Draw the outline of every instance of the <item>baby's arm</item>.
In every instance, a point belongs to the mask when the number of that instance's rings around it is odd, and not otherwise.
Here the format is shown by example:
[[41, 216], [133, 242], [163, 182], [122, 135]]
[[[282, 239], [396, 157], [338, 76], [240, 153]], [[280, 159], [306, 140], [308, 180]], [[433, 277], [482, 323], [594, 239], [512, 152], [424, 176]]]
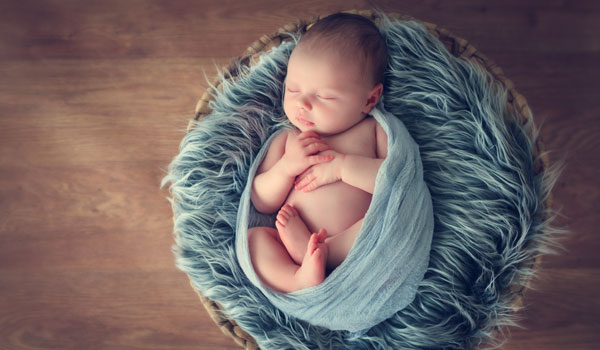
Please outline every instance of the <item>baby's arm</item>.
[[296, 135], [292, 132], [284, 132], [277, 136], [270, 145], [266, 155], [258, 170], [252, 186], [251, 201], [258, 211], [264, 213], [274, 213], [280, 208], [287, 197], [297, 175], [303, 172], [312, 165], [332, 160], [333, 156], [321, 155], [317, 153], [331, 149], [328, 145], [321, 141], [320, 136], [313, 130]]
[[344, 156], [343, 162], [341, 167], [340, 174], [341, 180], [346, 183], [372, 194], [374, 191], [376, 177], [379, 169], [384, 160], [387, 155], [387, 136], [379, 124], [376, 122], [376, 158], [373, 158], [349, 154]]
[[333, 151], [327, 151], [322, 153], [325, 155], [331, 154], [335, 157], [331, 162], [326, 165], [316, 166], [310, 168], [297, 179], [295, 186], [296, 190], [311, 191], [323, 185], [335, 182], [340, 180], [348, 184], [372, 194], [374, 190], [377, 173], [387, 154], [387, 136], [379, 124], [375, 122], [376, 144], [376, 158], [350, 154], [343, 154]]
[[261, 164], [253, 181], [251, 196], [251, 200], [255, 208], [260, 212], [267, 213], [271, 213], [281, 206], [290, 188], [294, 178], [283, 175], [280, 160], [285, 151], [285, 146], [288, 133], [283, 131], [273, 140]]

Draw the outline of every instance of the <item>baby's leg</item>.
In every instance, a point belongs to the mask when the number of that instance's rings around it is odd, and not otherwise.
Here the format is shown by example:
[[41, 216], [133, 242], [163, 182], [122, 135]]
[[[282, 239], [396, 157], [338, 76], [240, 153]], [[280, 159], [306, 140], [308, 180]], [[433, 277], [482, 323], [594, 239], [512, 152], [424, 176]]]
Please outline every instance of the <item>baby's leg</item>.
[[[294, 207], [286, 203], [278, 213], [276, 225], [278, 230], [280, 240], [286, 248], [291, 258], [300, 266], [305, 256], [307, 244], [311, 234]], [[348, 254], [362, 225], [364, 217], [348, 228], [326, 239], [328, 250], [327, 269], [332, 270], [341, 264]]]
[[364, 217], [345, 230], [331, 237], [328, 237], [325, 241], [328, 247], [327, 269], [334, 269], [342, 263], [351, 249], [363, 223]]
[[280, 240], [282, 241], [290, 256], [296, 264], [301, 265], [305, 255], [307, 247], [311, 234], [294, 207], [289, 204], [285, 204], [280, 210], [277, 216], [277, 220], [275, 224], [278, 230]]
[[268, 287], [285, 293], [316, 285], [322, 282], [325, 277], [325, 267], [328, 251], [325, 242], [326, 234], [324, 230], [311, 236], [301, 266], [295, 264], [278, 238], [277, 230], [267, 227], [255, 227], [248, 230], [249, 249], [253, 266], [259, 278]]

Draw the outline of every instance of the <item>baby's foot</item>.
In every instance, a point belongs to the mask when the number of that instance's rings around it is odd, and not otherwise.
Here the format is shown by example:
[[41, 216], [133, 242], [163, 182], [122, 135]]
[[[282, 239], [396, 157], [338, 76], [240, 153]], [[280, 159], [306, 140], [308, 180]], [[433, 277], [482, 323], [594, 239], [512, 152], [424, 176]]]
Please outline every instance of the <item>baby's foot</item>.
[[325, 278], [325, 271], [328, 252], [328, 247], [324, 240], [327, 236], [326, 230], [322, 229], [317, 233], [312, 234], [309, 240], [305, 255], [303, 259], [302, 264], [296, 273], [296, 280], [300, 289], [311, 287], [320, 284]]
[[303, 261], [311, 234], [310, 232], [300, 217], [296, 209], [291, 204], [285, 204], [280, 210], [277, 216], [277, 220], [275, 224], [278, 230], [279, 236], [282, 242], [292, 259], [296, 264], [301, 265]]

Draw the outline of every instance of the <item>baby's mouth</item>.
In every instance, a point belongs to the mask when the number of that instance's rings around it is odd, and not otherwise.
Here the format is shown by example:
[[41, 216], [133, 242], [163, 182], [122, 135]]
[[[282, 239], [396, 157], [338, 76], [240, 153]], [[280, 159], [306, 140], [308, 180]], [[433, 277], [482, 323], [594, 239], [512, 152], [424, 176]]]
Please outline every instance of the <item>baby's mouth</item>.
[[299, 115], [296, 117], [298, 121], [302, 124], [306, 126], [314, 126], [314, 123], [309, 121], [305, 119], [300, 115]]

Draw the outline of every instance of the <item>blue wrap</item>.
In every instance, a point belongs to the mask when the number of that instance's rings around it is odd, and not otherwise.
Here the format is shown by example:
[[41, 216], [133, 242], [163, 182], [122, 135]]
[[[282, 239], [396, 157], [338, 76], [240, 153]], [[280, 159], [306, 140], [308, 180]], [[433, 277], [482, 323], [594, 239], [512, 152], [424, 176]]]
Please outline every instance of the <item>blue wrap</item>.
[[251, 186], [257, 170], [275, 134], [263, 145], [251, 167], [245, 189], [242, 195], [238, 212], [236, 234], [236, 247], [239, 263], [248, 278], [277, 308], [290, 315], [316, 325], [335, 330], [346, 330], [356, 332], [370, 328], [391, 316], [411, 303], [427, 268], [434, 225], [431, 197], [423, 178], [423, 170], [418, 147], [402, 122], [392, 114], [382, 111], [381, 105], [371, 113], [388, 135], [388, 154], [377, 175], [372, 201], [353, 246], [345, 260], [319, 285], [290, 293], [283, 293], [271, 290], [261, 283], [253, 268], [248, 248], [247, 232], [255, 214], [250, 199]]

